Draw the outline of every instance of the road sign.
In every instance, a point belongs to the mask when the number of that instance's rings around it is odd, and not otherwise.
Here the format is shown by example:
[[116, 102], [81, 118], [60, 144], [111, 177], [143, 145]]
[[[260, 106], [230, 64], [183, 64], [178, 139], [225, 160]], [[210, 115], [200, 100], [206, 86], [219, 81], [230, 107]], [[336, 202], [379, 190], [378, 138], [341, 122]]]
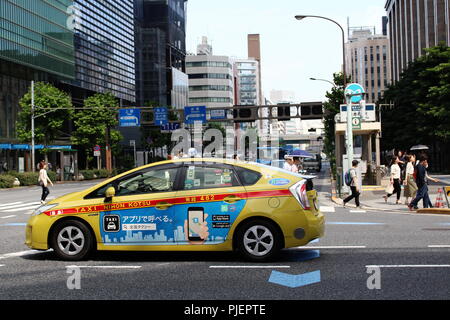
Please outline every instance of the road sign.
[[448, 208], [450, 208], [450, 186], [446, 186], [445, 188], [444, 186], [444, 191], [447, 203]]
[[102, 148], [98, 145], [94, 146], [93, 150], [96, 151], [100, 151], [101, 149]]
[[355, 130], [361, 130], [361, 117], [353, 117], [352, 120], [352, 129]]
[[226, 114], [225, 110], [211, 110], [210, 113], [210, 119], [213, 120], [219, 120], [226, 119]]
[[156, 107], [158, 108], [154, 108], [154, 124], [157, 125], [164, 125], [168, 123], [168, 111], [167, 107]]
[[[363, 99], [365, 92], [364, 88], [361, 85], [357, 83], [352, 83], [347, 86], [345, 90], [345, 95], [352, 95], [351, 98], [351, 103], [358, 103]], [[354, 94], [358, 94], [359, 95], [354, 95]]]
[[122, 127], [140, 127], [141, 112], [139, 108], [128, 108], [126, 109], [120, 109], [119, 112], [119, 126]]
[[130, 146], [136, 147], [134, 146], [136, 146], [136, 142], [137, 141], [133, 140], [128, 141], [130, 142]]
[[184, 109], [185, 124], [193, 124], [198, 121], [202, 123], [206, 123], [206, 106], [186, 106]]
[[101, 151], [94, 151], [94, 156], [96, 157], [100, 157], [101, 155]]

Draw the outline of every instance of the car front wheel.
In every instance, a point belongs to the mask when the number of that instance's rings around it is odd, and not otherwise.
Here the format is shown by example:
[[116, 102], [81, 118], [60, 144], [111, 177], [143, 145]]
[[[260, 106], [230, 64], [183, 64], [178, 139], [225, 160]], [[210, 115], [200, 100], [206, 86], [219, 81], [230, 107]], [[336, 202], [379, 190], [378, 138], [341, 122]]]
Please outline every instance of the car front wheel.
[[74, 220], [69, 220], [61, 223], [56, 227], [52, 235], [52, 246], [57, 256], [64, 260], [77, 261], [85, 259], [92, 251], [93, 243], [91, 234], [86, 225], [81, 222]]

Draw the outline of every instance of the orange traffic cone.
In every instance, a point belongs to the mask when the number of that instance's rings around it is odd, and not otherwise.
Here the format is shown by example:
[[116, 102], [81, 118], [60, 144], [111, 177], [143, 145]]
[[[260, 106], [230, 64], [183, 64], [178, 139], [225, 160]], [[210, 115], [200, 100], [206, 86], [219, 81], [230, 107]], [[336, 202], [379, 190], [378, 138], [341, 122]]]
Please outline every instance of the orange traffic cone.
[[438, 193], [434, 207], [437, 208], [442, 208], [446, 207], [444, 205], [443, 195], [443, 191], [440, 187], [438, 190]]

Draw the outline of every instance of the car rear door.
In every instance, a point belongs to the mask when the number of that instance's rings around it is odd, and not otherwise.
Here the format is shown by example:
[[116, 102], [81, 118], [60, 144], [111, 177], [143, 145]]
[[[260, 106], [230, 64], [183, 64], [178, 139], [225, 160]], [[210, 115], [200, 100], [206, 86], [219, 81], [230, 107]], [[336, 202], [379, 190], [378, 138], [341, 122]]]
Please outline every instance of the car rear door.
[[216, 244], [223, 243], [227, 238], [230, 229], [232, 225], [245, 206], [247, 199], [246, 190], [241, 184], [233, 167], [229, 165], [218, 163], [209, 164], [199, 163], [186, 163], [183, 167], [180, 190], [177, 195], [178, 203], [175, 207], [176, 240], [178, 244], [190, 244], [194, 245], [203, 244]]

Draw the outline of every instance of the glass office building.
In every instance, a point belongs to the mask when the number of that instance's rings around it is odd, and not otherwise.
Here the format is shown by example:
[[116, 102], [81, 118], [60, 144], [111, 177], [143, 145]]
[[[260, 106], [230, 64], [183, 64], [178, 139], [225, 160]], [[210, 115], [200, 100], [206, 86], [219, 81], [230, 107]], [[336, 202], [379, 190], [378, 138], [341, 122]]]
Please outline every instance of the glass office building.
[[74, 0], [74, 5], [79, 16], [79, 22], [75, 24], [75, 78], [74, 85], [95, 92], [111, 92], [117, 97], [128, 102], [135, 102], [135, 63], [134, 40], [134, 0], [113, 1], [109, 0]]
[[19, 110], [19, 102], [21, 98], [28, 90], [31, 80], [58, 83], [62, 81], [72, 81], [75, 77], [74, 42], [74, 35], [68, 24], [69, 16], [69, 8], [73, 1], [67, 0], [0, 0], [0, 160], [1, 168], [6, 163], [5, 168], [16, 170], [24, 169], [24, 160], [29, 154], [28, 145], [20, 144], [16, 137], [16, 126]]
[[[185, 72], [186, 46], [186, 20], [187, 0], [135, 0], [136, 24], [136, 73], [137, 77], [136, 81], [137, 103], [143, 105], [150, 102], [155, 102], [162, 106], [171, 105], [177, 108], [185, 107], [183, 102], [187, 99], [188, 80], [184, 75], [173, 77]], [[184, 95], [183, 99], [173, 99], [175, 96], [179, 98]], [[185, 79], [184, 83], [180, 83], [180, 79]]]

